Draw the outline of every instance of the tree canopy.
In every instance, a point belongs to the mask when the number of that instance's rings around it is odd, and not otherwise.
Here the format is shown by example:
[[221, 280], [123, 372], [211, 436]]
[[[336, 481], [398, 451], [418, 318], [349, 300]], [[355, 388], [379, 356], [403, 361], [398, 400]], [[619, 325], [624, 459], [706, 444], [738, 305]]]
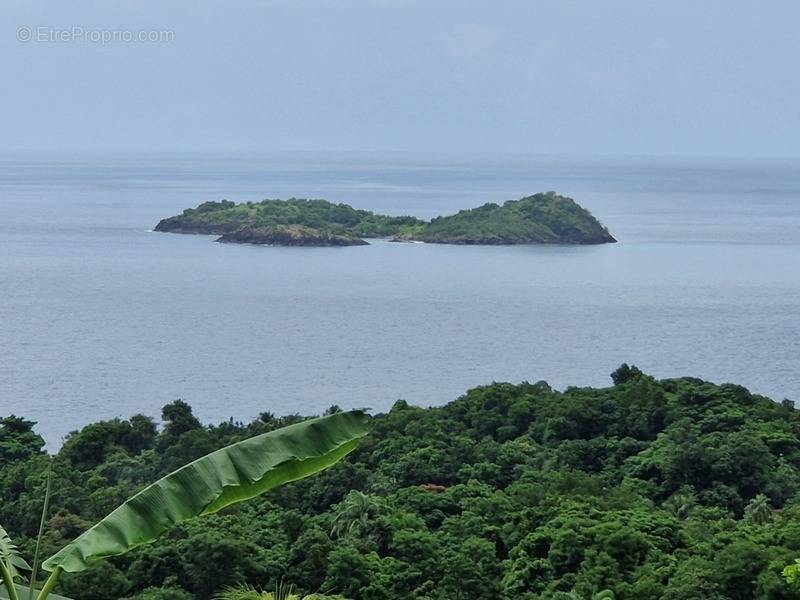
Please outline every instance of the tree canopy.
[[162, 220], [156, 226], [156, 231], [221, 235], [218, 241], [283, 245], [323, 245], [338, 246], [364, 244], [363, 237], [392, 237], [399, 241], [418, 241], [459, 244], [598, 244], [616, 241], [591, 213], [572, 199], [549, 191], [501, 204], [488, 203], [476, 209], [463, 210], [453, 215], [438, 217], [428, 222], [410, 216], [388, 216], [354, 208], [346, 204], [334, 204], [324, 200], [288, 199], [236, 204], [230, 201], [206, 202], [197, 207], [184, 210], [182, 214]]
[[[717, 385], [691, 378], [656, 380], [632, 366], [615, 372], [613, 387], [554, 390], [545, 383], [497, 383], [473, 389], [443, 407], [417, 408], [400, 401], [387, 413], [373, 418], [372, 432], [352, 455], [320, 476], [285, 486], [251, 502], [170, 529], [156, 543], [95, 565], [83, 574], [64, 574], [59, 593], [87, 600], [114, 597], [140, 600], [208, 598], [232, 586], [247, 585], [267, 592], [283, 581], [301, 596], [320, 592], [358, 600], [487, 598], [537, 600], [566, 598], [766, 600], [800, 598], [800, 591], [785, 582], [780, 572], [800, 556], [800, 414], [790, 402], [777, 403], [732, 384]], [[55, 459], [52, 510], [46, 533], [44, 553], [52, 553], [147, 483], [214, 448], [300, 420], [297, 416], [277, 418], [266, 411], [250, 424], [227, 422], [206, 427], [194, 418], [187, 403], [174, 403], [165, 410], [167, 424], [159, 430], [145, 417], [92, 424], [71, 435]], [[15, 449], [0, 463], [0, 521], [27, 555], [37, 531], [46, 458], [29, 422], [16, 418], [0, 422], [2, 447]]]

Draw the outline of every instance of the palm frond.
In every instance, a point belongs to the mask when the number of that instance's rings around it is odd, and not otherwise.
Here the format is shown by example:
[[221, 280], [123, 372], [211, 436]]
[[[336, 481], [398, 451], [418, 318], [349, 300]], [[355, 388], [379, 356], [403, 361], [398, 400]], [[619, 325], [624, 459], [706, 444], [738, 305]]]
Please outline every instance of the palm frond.
[[250, 585], [245, 584], [240, 586], [226, 588], [215, 596], [215, 600], [274, 600], [273, 594], [268, 592], [264, 592]]
[[0, 559], [7, 567], [14, 578], [19, 577], [19, 570], [31, 571], [31, 567], [22, 557], [17, 547], [13, 542], [4, 528], [0, 525]]

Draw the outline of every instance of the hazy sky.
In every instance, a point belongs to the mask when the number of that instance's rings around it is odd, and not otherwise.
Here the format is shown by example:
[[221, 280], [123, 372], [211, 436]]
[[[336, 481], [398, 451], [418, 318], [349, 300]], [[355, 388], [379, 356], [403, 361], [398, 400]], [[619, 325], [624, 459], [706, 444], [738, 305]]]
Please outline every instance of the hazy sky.
[[[800, 2], [794, 0], [595, 1], [537, 0], [452, 1], [426, 0], [164, 1], [0, 0], [0, 151], [26, 150], [136, 151], [371, 150], [469, 151], [586, 154], [638, 154], [800, 156]], [[164, 30], [168, 39], [153, 42], [125, 41], [123, 37]], [[118, 39], [103, 43], [98, 38], [114, 29]]]

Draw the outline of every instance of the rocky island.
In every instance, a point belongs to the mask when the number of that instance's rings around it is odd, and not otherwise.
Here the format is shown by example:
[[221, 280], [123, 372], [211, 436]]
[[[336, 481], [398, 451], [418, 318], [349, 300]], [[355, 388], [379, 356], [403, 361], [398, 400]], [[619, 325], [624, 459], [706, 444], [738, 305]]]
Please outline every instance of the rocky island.
[[463, 210], [451, 216], [437, 217], [414, 231], [396, 236], [400, 240], [421, 241], [431, 243], [481, 245], [540, 244], [600, 244], [617, 242], [609, 232], [589, 211], [570, 198], [551, 192], [525, 197], [519, 200], [508, 201], [501, 205], [488, 203], [478, 208]]
[[411, 217], [391, 217], [357, 209], [345, 204], [336, 204], [323, 200], [291, 199], [285, 200], [266, 200], [259, 202], [236, 203], [226, 200], [219, 202], [205, 202], [196, 208], [183, 210], [183, 214], [161, 220], [154, 230], [164, 232], [219, 235], [218, 242], [297, 246], [347, 246], [368, 244], [363, 238], [392, 237], [424, 225], [424, 221]]
[[418, 241], [431, 243], [485, 245], [520, 244], [593, 244], [612, 243], [616, 241], [591, 213], [570, 198], [552, 192], [548, 192], [506, 202], [500, 205], [494, 203], [425, 221], [409, 216], [394, 217], [320, 200], [295, 199], [240, 203], [224, 200], [220, 202], [206, 202], [179, 215], [161, 220], [154, 230], [163, 232], [219, 235], [218, 242], [294, 246], [349, 246], [366, 244], [365, 238], [389, 237], [394, 241]]

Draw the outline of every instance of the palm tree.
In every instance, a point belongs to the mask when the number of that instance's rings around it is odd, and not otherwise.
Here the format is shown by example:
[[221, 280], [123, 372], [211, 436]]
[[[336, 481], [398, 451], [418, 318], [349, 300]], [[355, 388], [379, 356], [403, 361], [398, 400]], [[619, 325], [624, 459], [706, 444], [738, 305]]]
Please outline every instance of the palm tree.
[[229, 588], [215, 596], [215, 600], [345, 600], [340, 597], [328, 596], [318, 594], [314, 594], [302, 597], [292, 592], [293, 588], [282, 583], [276, 586], [275, 592], [266, 592], [254, 587], [247, 585]]
[[696, 502], [694, 495], [688, 492], [678, 491], [671, 496], [663, 503], [662, 507], [678, 519], [685, 519], [690, 513]]
[[27, 571], [32, 570], [26, 561], [22, 558], [17, 547], [12, 541], [8, 534], [2, 526], [0, 526], [0, 581], [4, 582], [7, 588], [12, 588], [14, 584], [14, 580], [18, 578], [20, 569]]
[[[22, 578], [20, 571], [32, 572], [30, 579], [35, 580], [36, 576], [31, 567], [20, 554], [18, 549], [4, 528], [0, 525], [0, 599], [7, 598], [14, 600], [23, 600], [33, 598], [33, 593], [30, 589], [16, 582]], [[49, 593], [49, 600], [71, 600], [64, 597]]]
[[762, 493], [759, 493], [749, 502], [745, 508], [744, 515], [747, 520], [757, 525], [762, 525], [769, 521], [772, 513], [772, 509], [769, 503], [767, 496]]
[[357, 531], [362, 531], [366, 529], [371, 518], [377, 515], [384, 507], [383, 500], [356, 490], [351, 490], [342, 502], [338, 505], [338, 509], [333, 521], [331, 536], [341, 537]]

